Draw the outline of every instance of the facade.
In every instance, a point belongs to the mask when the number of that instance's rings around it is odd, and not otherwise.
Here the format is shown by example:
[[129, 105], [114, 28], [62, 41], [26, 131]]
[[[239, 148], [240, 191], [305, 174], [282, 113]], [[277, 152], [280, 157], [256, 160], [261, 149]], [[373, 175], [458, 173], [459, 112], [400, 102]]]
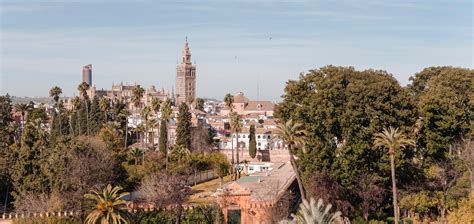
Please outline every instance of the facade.
[[176, 70], [176, 105], [179, 105], [184, 102], [185, 103], [190, 101], [194, 101], [196, 97], [196, 67], [192, 64], [191, 59], [191, 54], [189, 48], [187, 37], [185, 43], [182, 53], [182, 58], [181, 63], [177, 65]]
[[90, 64], [83, 66], [82, 71], [82, 82], [84, 82], [88, 84], [90, 86], [92, 86], [92, 65]]
[[[137, 85], [132, 85], [120, 83], [121, 84], [113, 84], [111, 90], [107, 90], [101, 89], [97, 91], [96, 86], [92, 86], [89, 90], [87, 95], [92, 98], [96, 96], [103, 97], [109, 99], [113, 101], [118, 100], [123, 101], [128, 103], [128, 109], [132, 112], [134, 112], [136, 108], [134, 106], [131, 102], [132, 92], [133, 94], [133, 88]], [[142, 105], [151, 106], [151, 102], [154, 97], [164, 102], [168, 98], [170, 98], [170, 94], [163, 89], [157, 90], [153, 85], [145, 89], [145, 92], [141, 100]]]
[[[234, 111], [240, 115], [244, 115], [255, 114], [263, 115], [268, 117], [272, 117], [273, 115], [274, 105], [275, 104], [270, 101], [252, 101], [250, 100], [246, 97], [245, 96], [243, 92], [238, 92], [238, 93], [234, 95], [234, 104], [233, 102]], [[227, 116], [230, 112], [229, 107], [225, 106], [220, 110], [220, 114], [223, 116]]]
[[[281, 220], [286, 218], [292, 212], [290, 208], [294, 207], [294, 204], [299, 196], [295, 175], [290, 163], [288, 162], [281, 164], [273, 164], [270, 171], [268, 167], [262, 172], [257, 172], [241, 178], [224, 186], [221, 192], [217, 192], [217, 200], [224, 214], [224, 223], [260, 224], [277, 223]], [[286, 193], [293, 196], [285, 198]]]

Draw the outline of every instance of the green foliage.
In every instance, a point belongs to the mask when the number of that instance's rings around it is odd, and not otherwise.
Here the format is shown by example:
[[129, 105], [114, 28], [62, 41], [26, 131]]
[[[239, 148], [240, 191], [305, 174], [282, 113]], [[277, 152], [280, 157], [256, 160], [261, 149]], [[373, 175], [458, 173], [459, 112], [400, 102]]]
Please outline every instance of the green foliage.
[[105, 120], [104, 113], [101, 111], [99, 103], [100, 100], [99, 97], [95, 96], [92, 101], [89, 110], [89, 119], [90, 135], [94, 135], [99, 132], [99, 131], [103, 126], [105, 122]]
[[212, 168], [217, 175], [221, 178], [227, 175], [229, 172], [231, 165], [229, 162], [227, 157], [223, 154], [219, 152], [214, 152], [206, 155], [206, 160], [209, 161], [210, 161], [211, 165]]
[[191, 148], [191, 128], [192, 124], [191, 122], [192, 116], [190, 112], [189, 113], [189, 108], [187, 104], [183, 103], [179, 106], [179, 111], [177, 119], [178, 125], [177, 124], [176, 135], [176, 145], [178, 145], [186, 148], [189, 149]]
[[163, 154], [167, 154], [168, 149], [168, 143], [167, 128], [167, 124], [166, 120], [162, 119], [160, 121], [160, 128], [159, 145], [159, 149]]
[[78, 218], [70, 217], [67, 218], [63, 217], [36, 217], [34, 218], [14, 219], [12, 224], [80, 224], [80, 220]]
[[467, 198], [462, 199], [459, 203], [459, 207], [450, 212], [449, 211], [448, 219], [448, 223], [460, 224], [465, 223], [473, 223], [474, 221], [474, 195], [472, 192], [471, 195]]
[[[211, 206], [207, 206], [197, 207], [190, 209], [184, 210], [180, 216], [179, 221], [184, 224], [205, 223], [209, 224], [216, 223], [221, 223], [223, 220], [223, 216], [220, 210], [216, 204]], [[135, 223], [145, 224], [152, 223], [156, 223], [171, 224], [176, 223], [176, 216], [175, 212], [158, 210], [146, 212], [144, 211], [140, 211], [134, 215]]]
[[[300, 80], [288, 82], [286, 88], [283, 102], [276, 106], [275, 115], [278, 119], [285, 120], [291, 119], [302, 124], [308, 134], [306, 144], [307, 153], [298, 152], [298, 156], [302, 159], [298, 162], [305, 183], [313, 172], [326, 170], [348, 191], [352, 191], [352, 185], [360, 172], [372, 172], [382, 176], [389, 177], [388, 157], [384, 151], [372, 149], [372, 139], [374, 134], [380, 132], [382, 128], [388, 126], [409, 127], [414, 124], [415, 106], [410, 96], [391, 75], [384, 71], [376, 71], [372, 70], [358, 71], [351, 67], [341, 67], [329, 66], [313, 70], [307, 74], [301, 75]], [[409, 167], [411, 150], [405, 150], [398, 155], [404, 159], [399, 160], [399, 167]], [[353, 197], [348, 197], [344, 200], [352, 201]], [[385, 184], [389, 183], [387, 177]]]
[[204, 99], [200, 98], [197, 98], [196, 101], [196, 109], [203, 111], [204, 111]]
[[15, 192], [15, 196], [17, 199], [28, 192], [45, 192], [48, 188], [47, 183], [47, 179], [41, 171], [41, 164], [45, 161], [43, 161], [46, 150], [47, 133], [42, 128], [37, 126], [32, 123], [28, 123], [24, 128], [21, 140], [21, 147], [17, 149], [16, 159], [13, 165], [10, 169], [11, 177], [13, 181], [13, 185]]
[[331, 212], [332, 204], [325, 206], [323, 200], [319, 199], [317, 203], [312, 197], [309, 202], [305, 198], [300, 205], [300, 208], [297, 214], [293, 214], [291, 215], [294, 219], [292, 223], [316, 224], [336, 223], [341, 218], [341, 212], [338, 211], [334, 213]]
[[251, 158], [255, 158], [256, 154], [256, 142], [255, 129], [255, 125], [251, 125], [250, 128], [250, 132], [249, 149], [249, 154]]
[[124, 192], [120, 193], [123, 188], [117, 186], [113, 187], [110, 184], [103, 188], [104, 189], [93, 190], [92, 193], [84, 195], [85, 198], [94, 201], [94, 206], [90, 212], [85, 219], [85, 223], [90, 224], [103, 223], [114, 224], [129, 223], [128, 218], [128, 213], [125, 206], [125, 202], [122, 198], [130, 194], [128, 192]]
[[449, 147], [467, 133], [472, 132], [472, 126], [471, 122], [474, 118], [473, 110], [474, 106], [474, 70], [446, 67], [432, 67], [426, 69], [412, 77], [413, 85], [409, 87], [413, 94], [418, 96], [420, 124], [418, 147], [422, 150], [424, 157], [428, 159], [441, 160], [445, 158], [448, 151]]

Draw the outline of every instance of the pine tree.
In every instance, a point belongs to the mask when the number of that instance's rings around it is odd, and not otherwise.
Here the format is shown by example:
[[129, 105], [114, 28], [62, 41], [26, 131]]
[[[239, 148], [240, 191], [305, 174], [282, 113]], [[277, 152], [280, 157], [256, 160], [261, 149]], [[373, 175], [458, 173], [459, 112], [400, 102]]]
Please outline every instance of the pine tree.
[[191, 146], [191, 124], [192, 126], [191, 120], [192, 116], [190, 112], [189, 113], [189, 108], [187, 104], [186, 103], [182, 103], [179, 108], [179, 113], [177, 118], [178, 122], [177, 131], [176, 129], [177, 135], [176, 144], [180, 146], [185, 147], [189, 149]]
[[249, 154], [251, 158], [255, 158], [256, 154], [256, 142], [255, 129], [255, 125], [252, 125], [251, 124], [249, 133], [250, 131], [249, 150]]

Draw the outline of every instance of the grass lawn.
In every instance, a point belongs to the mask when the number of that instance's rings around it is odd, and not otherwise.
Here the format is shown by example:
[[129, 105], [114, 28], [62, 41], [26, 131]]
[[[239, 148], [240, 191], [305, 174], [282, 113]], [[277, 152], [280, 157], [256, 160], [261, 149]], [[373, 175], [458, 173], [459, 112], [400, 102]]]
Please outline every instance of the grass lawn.
[[[211, 204], [215, 202], [215, 198], [211, 194], [215, 193], [216, 189], [220, 187], [220, 180], [219, 178], [208, 181], [198, 184], [192, 187], [192, 193], [189, 197], [188, 199], [188, 203], [193, 204], [201, 204], [199, 205], [207, 204]], [[228, 176], [224, 177], [224, 184], [230, 182], [231, 182], [231, 176]]]

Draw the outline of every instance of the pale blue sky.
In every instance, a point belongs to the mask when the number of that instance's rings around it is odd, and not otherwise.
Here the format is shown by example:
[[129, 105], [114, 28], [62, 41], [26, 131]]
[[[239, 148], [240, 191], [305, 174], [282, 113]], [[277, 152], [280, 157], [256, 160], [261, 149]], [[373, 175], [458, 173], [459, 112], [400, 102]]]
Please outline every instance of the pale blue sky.
[[260, 87], [260, 99], [278, 100], [288, 79], [297, 79], [300, 72], [330, 64], [336, 65], [353, 66], [357, 69], [375, 68], [389, 71], [405, 86], [408, 82], [408, 77], [425, 67], [435, 65], [449, 65], [473, 68], [473, 9], [471, 0], [321, 0], [309, 1], [238, 0], [234, 1], [206, 0], [187, 1], [115, 0], [44, 0], [40, 1], [12, 0], [1, 0], [1, 63], [0, 94], [8, 93], [18, 96], [46, 96], [51, 85], [59, 85], [68, 97], [76, 93], [76, 88], [81, 79], [81, 67], [86, 64], [93, 64], [93, 82], [99, 88], [109, 89], [112, 83], [121, 81], [168, 89], [174, 86], [175, 66], [180, 57], [185, 35], [189, 39], [192, 58], [197, 64], [197, 94], [201, 97], [211, 97], [221, 99], [228, 92], [244, 91], [250, 98], [257, 98], [257, 79]]

